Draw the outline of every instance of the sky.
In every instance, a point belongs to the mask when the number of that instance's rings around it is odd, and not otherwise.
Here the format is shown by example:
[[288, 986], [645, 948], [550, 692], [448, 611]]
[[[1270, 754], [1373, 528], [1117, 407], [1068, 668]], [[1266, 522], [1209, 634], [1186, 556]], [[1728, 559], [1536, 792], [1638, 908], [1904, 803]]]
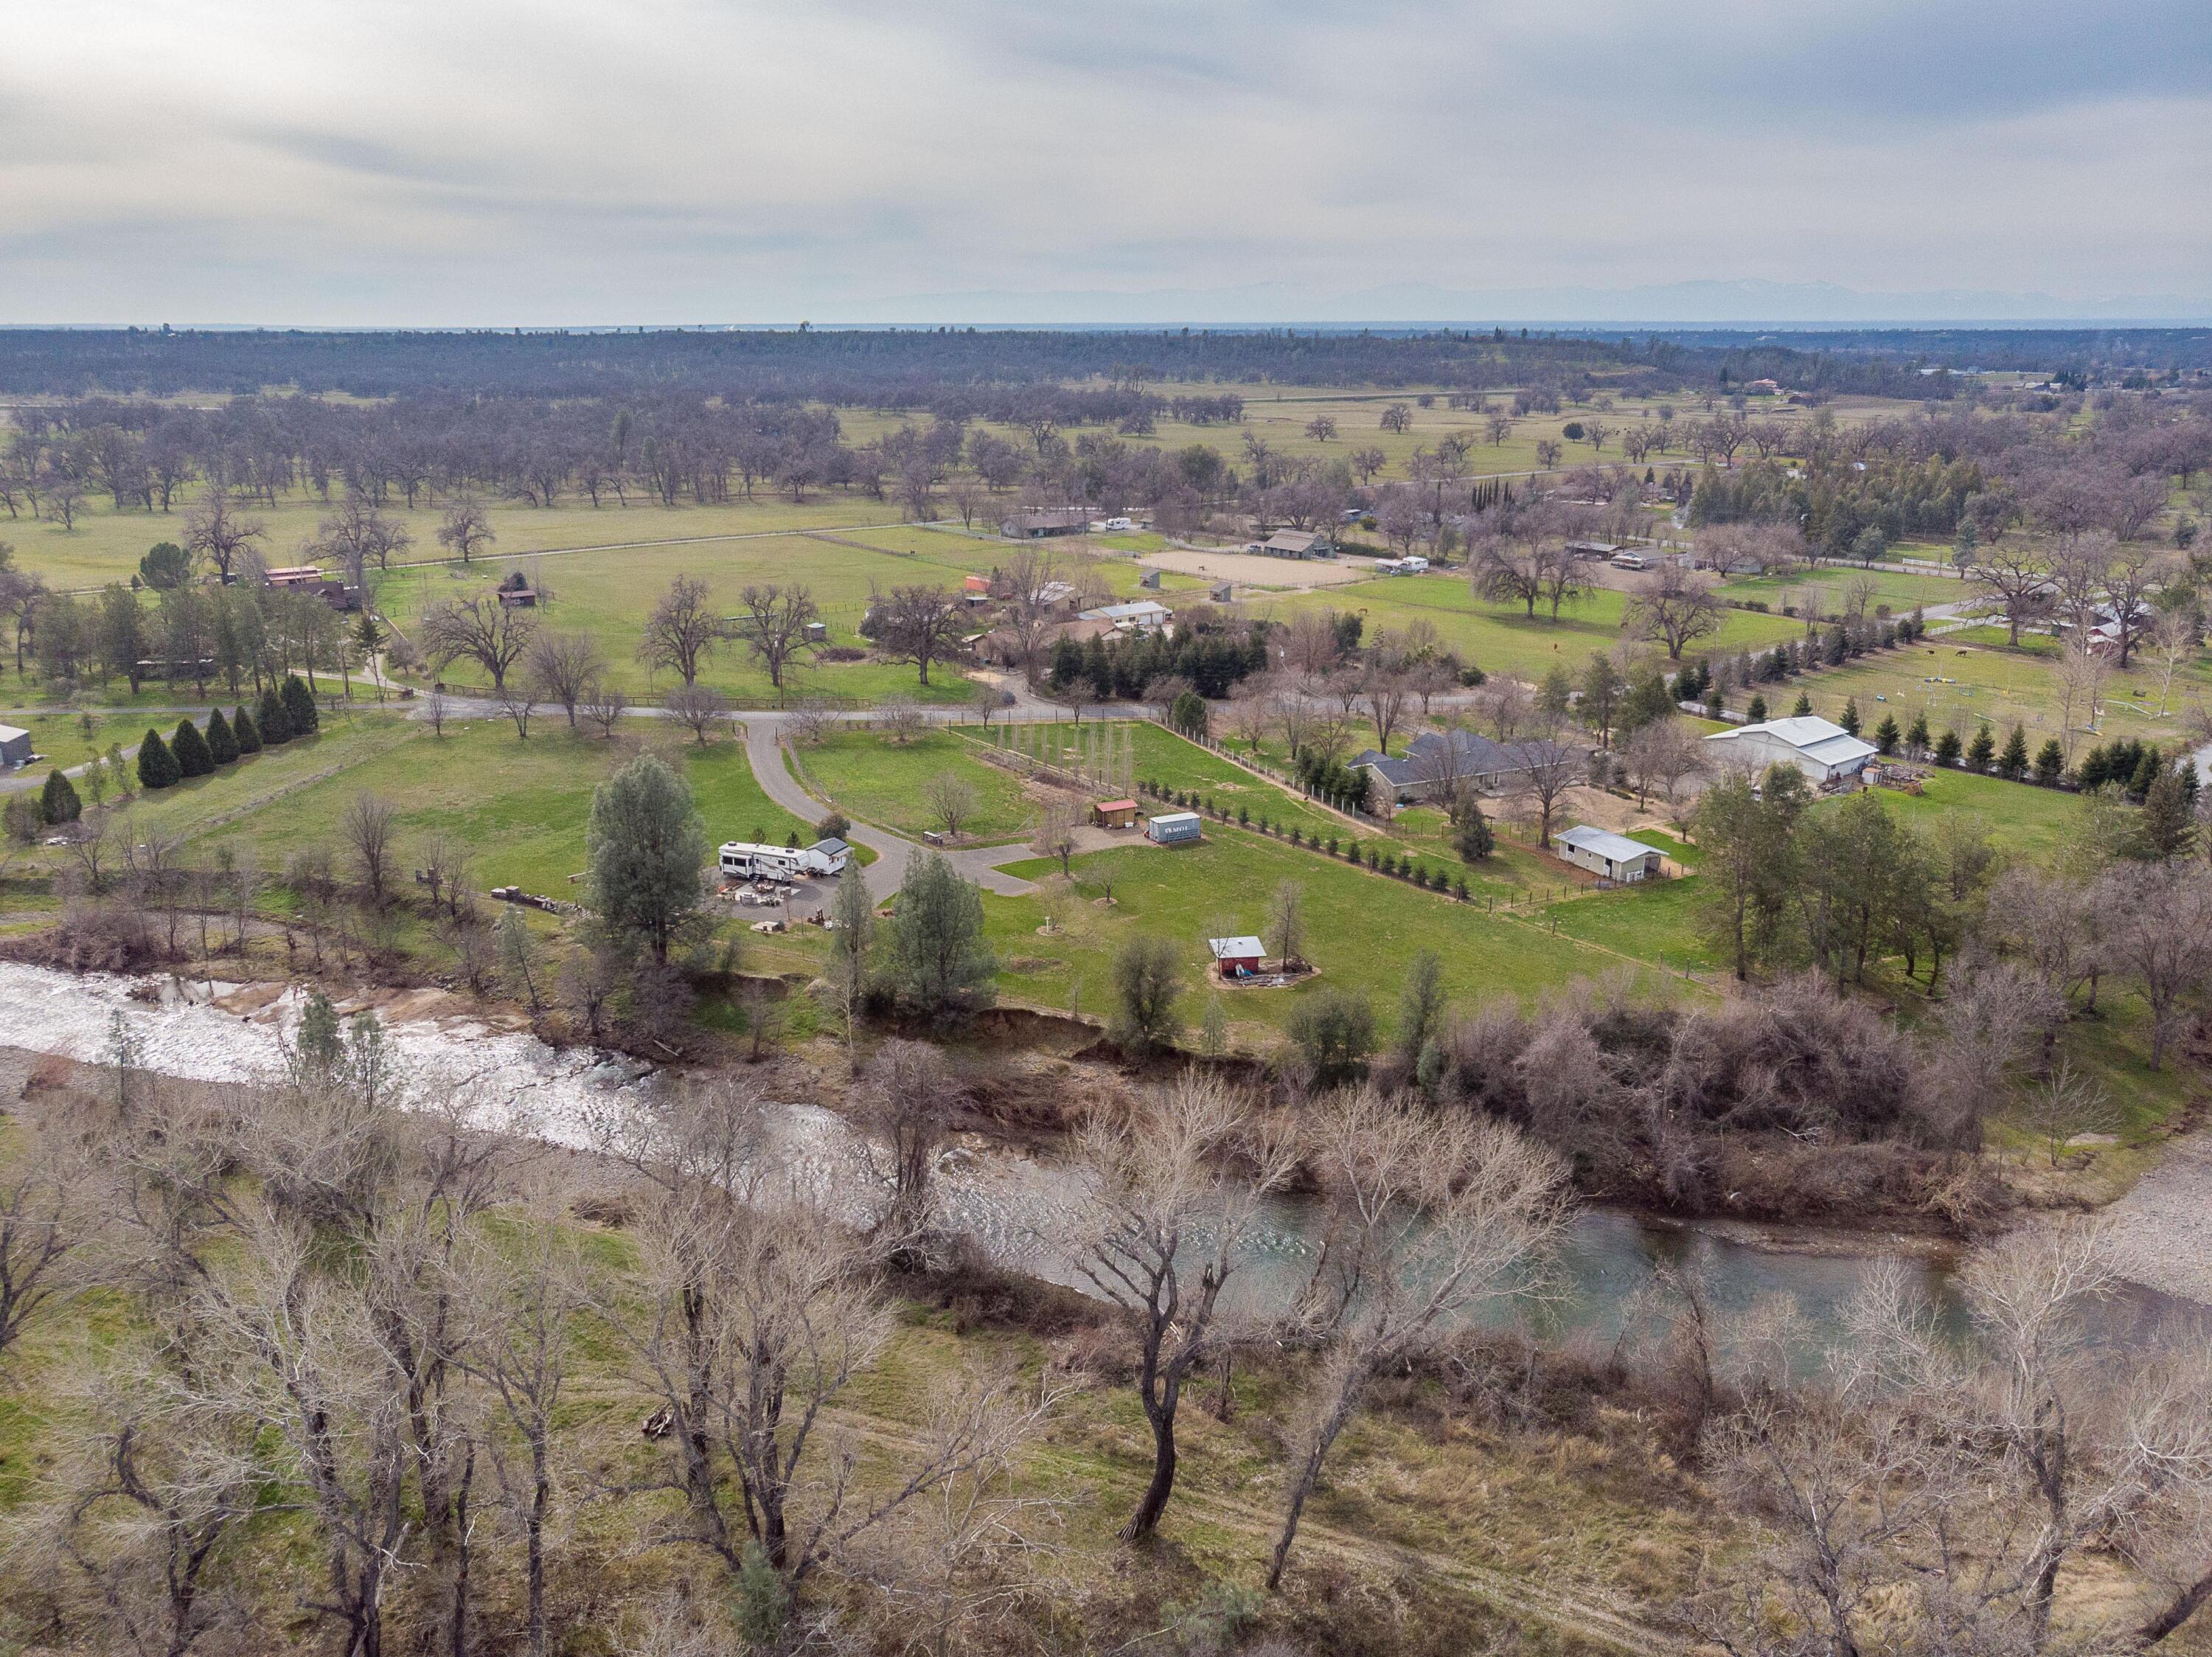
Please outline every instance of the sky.
[[0, 62], [0, 322], [433, 326], [725, 323], [2212, 317], [2212, 6], [2201, 0], [77, 0], [14, 9]]

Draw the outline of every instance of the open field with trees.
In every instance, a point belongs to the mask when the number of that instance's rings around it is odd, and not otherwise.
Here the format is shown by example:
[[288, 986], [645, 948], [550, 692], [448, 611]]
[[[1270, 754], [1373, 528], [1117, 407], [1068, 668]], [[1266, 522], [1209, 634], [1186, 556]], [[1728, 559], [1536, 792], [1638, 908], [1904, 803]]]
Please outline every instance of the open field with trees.
[[[0, 450], [0, 506], [25, 527], [0, 571], [1, 657], [51, 758], [0, 800], [0, 1649], [704, 1657], [705, 1652], [1287, 1657], [1318, 1652], [2091, 1657], [2196, 1649], [2212, 1578], [2207, 1360], [2148, 1288], [2212, 1304], [2197, 1121], [2212, 1046], [2212, 809], [2187, 751], [2212, 737], [2196, 533], [2212, 423], [2189, 340], [2152, 369], [2093, 338], [2033, 392], [1941, 373], [1942, 345], [1529, 338], [1495, 329], [1385, 337], [890, 333], [475, 336], [0, 336], [0, 388], [23, 392]], [[1437, 558], [1439, 573], [1214, 605], [1190, 576], [1143, 587], [1140, 557], [1176, 540], [1233, 548], [1288, 527]], [[842, 826], [866, 854], [739, 907], [720, 892], [719, 841], [804, 845]], [[1862, 790], [1848, 741], [1705, 742], [1754, 698], [1852, 724], [1890, 763]], [[1091, 804], [1124, 793], [1204, 814], [1195, 844], [1089, 828]], [[1145, 527], [1016, 544], [987, 530], [1027, 510]], [[1659, 564], [1587, 584], [1570, 541], [1632, 539]], [[1983, 592], [1997, 608], [1970, 639], [1928, 636], [1911, 612]], [[1081, 610], [1153, 594], [1176, 613], [1114, 631]], [[1969, 582], [1897, 568], [1899, 547], [1956, 558]], [[307, 545], [330, 581], [261, 580]], [[1585, 825], [1664, 854], [1640, 871]]]

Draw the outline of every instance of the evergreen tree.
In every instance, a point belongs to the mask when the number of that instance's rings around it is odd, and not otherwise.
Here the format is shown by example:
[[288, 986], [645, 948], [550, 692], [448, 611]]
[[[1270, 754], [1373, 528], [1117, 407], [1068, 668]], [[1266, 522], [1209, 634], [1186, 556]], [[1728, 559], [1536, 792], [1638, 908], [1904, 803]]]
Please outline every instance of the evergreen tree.
[[1875, 729], [1874, 739], [1879, 752], [1885, 756], [1892, 755], [1896, 750], [1901, 739], [1900, 732], [1893, 714], [1886, 713]]
[[219, 707], [210, 711], [205, 734], [207, 746], [215, 764], [219, 766], [234, 762], [238, 758], [240, 751], [230, 725]]
[[2030, 762], [2024, 726], [2016, 722], [1997, 761], [1998, 772], [2009, 780], [2019, 781], [2027, 774]]
[[2160, 777], [2162, 768], [2160, 756], [2155, 746], [2146, 749], [2128, 776], [2127, 780], [2129, 792], [2138, 799], [2146, 798]]
[[172, 752], [182, 777], [188, 778], [211, 775], [215, 769], [215, 761], [207, 743], [197, 726], [187, 717], [180, 722], [172, 742]]
[[1554, 663], [1540, 683], [1536, 698], [1537, 707], [1556, 723], [1564, 723], [1573, 701], [1574, 687], [1572, 676], [1564, 663]]
[[1861, 718], [1854, 698], [1847, 698], [1846, 703], [1838, 722], [1845, 732], [1855, 737], [1858, 735], [1861, 728]]
[[1802, 717], [1809, 716], [1814, 712], [1808, 692], [1801, 690], [1793, 709], [1792, 717]]
[[1996, 751], [1992, 729], [1987, 723], [1979, 725], [1966, 751], [1966, 758], [1970, 765], [1978, 771], [1987, 772], [1993, 764]]
[[1764, 694], [1753, 693], [1746, 709], [1747, 723], [1756, 724], [1766, 722], [1769, 717], [1768, 707]]
[[261, 752], [262, 738], [246, 709], [241, 704], [235, 709], [231, 722], [231, 728], [235, 746], [241, 757]]
[[264, 746], [276, 746], [289, 742], [293, 734], [284, 705], [274, 685], [263, 691], [258, 711], [258, 731]]
[[297, 737], [313, 734], [319, 730], [319, 716], [313, 695], [296, 674], [287, 674], [282, 688], [282, 697], [289, 726], [292, 735]]
[[701, 893], [700, 873], [708, 856], [706, 838], [690, 787], [684, 777], [650, 752], [641, 754], [599, 786], [592, 797], [586, 831], [589, 900], [601, 928], [614, 944], [630, 950], [643, 949], [662, 963], [695, 917]]
[[1963, 743], [1954, 729], [1948, 728], [1936, 745], [1935, 758], [1937, 765], [1947, 767], [1956, 767], [1960, 761], [1963, 752]]
[[2193, 815], [2179, 766], [2163, 768], [2146, 790], [2143, 807], [2136, 821], [2136, 853], [2147, 861], [2164, 861], [2189, 853], [2197, 839]]
[[2062, 780], [2065, 767], [2063, 750], [2060, 741], [2055, 737], [2047, 740], [2037, 753], [2033, 767], [2034, 780], [2038, 784], [2047, 787], [2056, 786]]
[[943, 1023], [991, 1004], [997, 963], [986, 938], [980, 889], [960, 876], [942, 856], [930, 852], [909, 863], [880, 952], [885, 979], [909, 1012]]
[[82, 814], [82, 802], [72, 783], [60, 769], [50, 770], [41, 794], [40, 811], [44, 822], [50, 826], [77, 821]]
[[1470, 864], [1493, 855], [1495, 849], [1495, 838], [1479, 805], [1469, 800], [1465, 808], [1456, 831], [1455, 844], [1458, 854]]
[[1905, 738], [1906, 752], [1916, 757], [1926, 754], [1930, 746], [1930, 732], [1924, 712], [1916, 714]]
[[1177, 696], [1171, 705], [1169, 722], [1173, 728], [1187, 735], [1200, 737], [1206, 735], [1208, 722], [1206, 704], [1195, 691], [1186, 691]]
[[181, 772], [173, 754], [157, 730], [149, 728], [142, 740], [137, 758], [137, 767], [140, 784], [149, 792], [173, 787], [181, 780]]

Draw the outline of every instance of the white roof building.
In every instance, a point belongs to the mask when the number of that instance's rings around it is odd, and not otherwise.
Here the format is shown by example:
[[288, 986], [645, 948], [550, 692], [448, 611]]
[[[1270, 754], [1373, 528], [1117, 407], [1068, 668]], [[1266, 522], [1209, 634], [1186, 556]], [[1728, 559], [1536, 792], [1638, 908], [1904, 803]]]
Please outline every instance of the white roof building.
[[1146, 632], [1158, 631], [1172, 618], [1172, 610], [1155, 600], [1142, 600], [1108, 606], [1082, 612], [1080, 619], [1092, 621], [1104, 621], [1117, 628]]
[[1664, 856], [1658, 849], [1589, 825], [1577, 825], [1556, 837], [1555, 842], [1564, 860], [1613, 880], [1636, 881], [1661, 872]]
[[1777, 762], [1794, 763], [1814, 784], [1829, 784], [1856, 777], [1877, 752], [1874, 745], [1853, 735], [1832, 722], [1814, 716], [1802, 716], [1739, 727], [1707, 736], [1705, 741], [1746, 757], [1760, 769]]

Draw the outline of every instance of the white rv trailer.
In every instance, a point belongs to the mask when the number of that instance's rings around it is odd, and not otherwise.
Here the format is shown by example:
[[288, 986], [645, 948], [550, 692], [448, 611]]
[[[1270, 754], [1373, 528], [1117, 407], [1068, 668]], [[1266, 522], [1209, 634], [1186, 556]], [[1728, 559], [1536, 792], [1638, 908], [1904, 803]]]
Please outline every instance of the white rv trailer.
[[851, 852], [844, 840], [828, 838], [804, 850], [775, 845], [738, 842], [723, 843], [719, 850], [718, 863], [720, 873], [727, 878], [791, 880], [842, 874], [848, 864]]

